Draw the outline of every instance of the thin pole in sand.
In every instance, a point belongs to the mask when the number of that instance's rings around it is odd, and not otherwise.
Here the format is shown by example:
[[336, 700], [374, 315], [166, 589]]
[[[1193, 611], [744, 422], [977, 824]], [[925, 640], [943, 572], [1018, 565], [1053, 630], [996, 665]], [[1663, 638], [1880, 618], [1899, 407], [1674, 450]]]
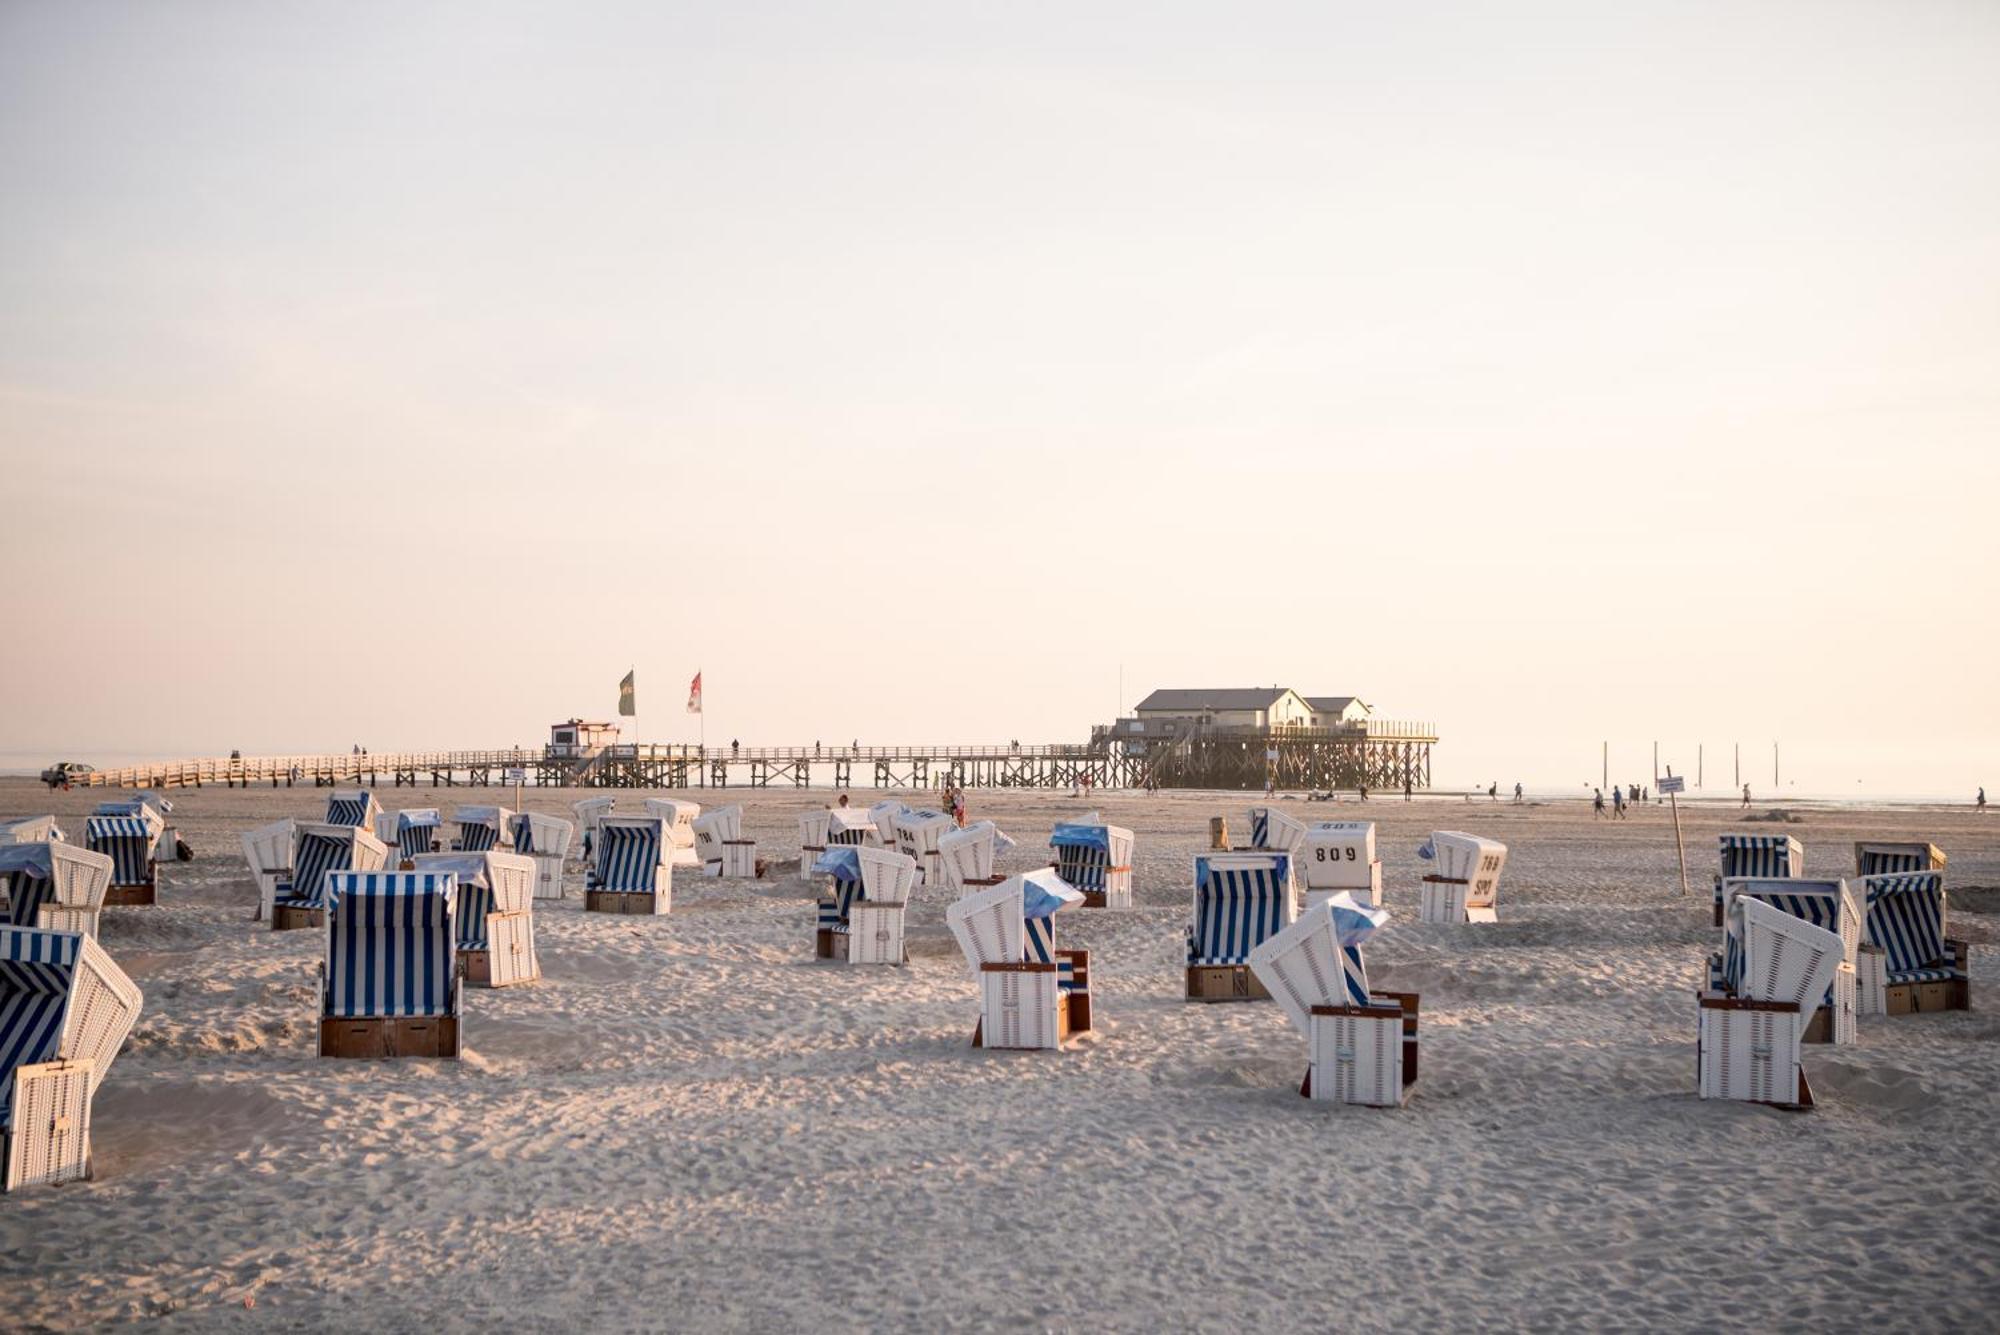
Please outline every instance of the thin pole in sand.
[[[1676, 784], [1662, 785], [1668, 789], [1668, 798], [1672, 808], [1680, 872], [1681, 894], [1685, 897], [1690, 893], [1688, 881], [1684, 842], [1678, 808], [1677, 797], [1680, 785]], [[1673, 778], [1671, 765], [1666, 772], [1669, 779]]]
[[1773, 784], [1774, 792], [1779, 786], [1779, 742], [1773, 741]]
[[1608, 741], [1601, 743], [1602, 749], [1602, 767], [1601, 786], [1608, 787]]
[[1704, 746], [1698, 743], [1698, 755], [1697, 788], [1705, 787], [1704, 779], [1705, 775], [1704, 756]]
[[1742, 786], [1740, 764], [1740, 743], [1735, 743], [1734, 748], [1734, 764], [1735, 774], [1733, 786], [1738, 789]]

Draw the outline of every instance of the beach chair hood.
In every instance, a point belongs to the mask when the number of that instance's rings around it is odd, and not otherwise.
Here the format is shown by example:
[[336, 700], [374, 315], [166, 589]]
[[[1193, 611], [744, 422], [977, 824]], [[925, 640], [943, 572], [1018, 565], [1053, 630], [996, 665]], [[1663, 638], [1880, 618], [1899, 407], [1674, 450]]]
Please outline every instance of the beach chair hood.
[[1843, 942], [1836, 933], [1814, 925], [1758, 898], [1740, 894], [1730, 904], [1728, 928], [1741, 953], [1737, 986], [1739, 994], [1750, 1000], [1796, 1003], [1808, 1011], [1817, 1008], [1830, 989], [1843, 958]]
[[1302, 1036], [1310, 1036], [1310, 1008], [1322, 1005], [1368, 1005], [1368, 981], [1359, 948], [1388, 921], [1388, 911], [1357, 902], [1348, 892], [1339, 892], [1304, 912], [1297, 920], [1253, 948], [1247, 957], [1250, 967]]

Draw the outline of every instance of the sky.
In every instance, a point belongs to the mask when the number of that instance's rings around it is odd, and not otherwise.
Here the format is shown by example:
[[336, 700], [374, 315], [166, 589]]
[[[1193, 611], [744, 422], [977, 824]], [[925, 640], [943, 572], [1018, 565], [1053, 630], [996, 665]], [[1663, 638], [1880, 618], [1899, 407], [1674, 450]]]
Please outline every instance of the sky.
[[[1653, 741], [1680, 767], [1784, 747], [1786, 787], [1836, 793], [1957, 793], [2000, 780], [2000, 535], [2000, 7], [1985, 2], [1294, 4], [162, 4], [18, 0], [0, 7], [0, 529], [7, 651], [0, 659], [0, 760], [494, 746], [543, 741], [554, 719], [610, 716], [620, 675], [637, 671], [640, 739], [764, 742], [1075, 741], [1156, 686], [1290, 685], [1436, 724], [1439, 783], [1577, 786], [1600, 772], [1648, 779]], [[707, 686], [705, 721], [683, 711], [694, 672]]]

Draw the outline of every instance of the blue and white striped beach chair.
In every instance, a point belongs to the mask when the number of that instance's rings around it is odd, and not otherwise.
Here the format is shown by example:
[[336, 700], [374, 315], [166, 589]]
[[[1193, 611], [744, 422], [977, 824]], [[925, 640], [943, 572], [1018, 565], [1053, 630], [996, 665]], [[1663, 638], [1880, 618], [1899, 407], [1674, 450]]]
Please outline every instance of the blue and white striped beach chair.
[[290, 875], [275, 886], [271, 919], [273, 931], [322, 926], [332, 902], [334, 873], [373, 872], [382, 869], [388, 861], [388, 848], [369, 831], [360, 827], [302, 822], [294, 829]]
[[1251, 951], [1294, 921], [1293, 868], [1291, 855], [1274, 852], [1209, 853], [1194, 858], [1193, 920], [1186, 933], [1186, 999], [1202, 1001], [1239, 1001], [1269, 997], [1248, 965]]
[[540, 978], [532, 915], [536, 866], [531, 856], [495, 850], [478, 853], [441, 853], [417, 855], [411, 869], [431, 873], [449, 873], [457, 878], [457, 899], [454, 910], [456, 951], [462, 975], [470, 985], [500, 988]]
[[1969, 944], [1947, 937], [1947, 897], [1942, 872], [1915, 871], [1866, 876], [1861, 881], [1864, 916], [1860, 1008], [1862, 1015], [1894, 1015], [1969, 1008]]
[[811, 869], [815, 877], [825, 877], [825, 887], [815, 901], [815, 957], [819, 959], [847, 959], [847, 937], [851, 929], [851, 906], [861, 897], [862, 885], [858, 851], [852, 845], [823, 850], [816, 856]]
[[0, 1189], [86, 1178], [90, 1172], [89, 1136], [91, 1100], [141, 1011], [142, 993], [94, 941], [79, 933], [10, 926], [0, 928]]
[[1941, 849], [1927, 842], [1903, 842], [1862, 841], [1855, 844], [1857, 878], [1864, 878], [1906, 872], [1945, 872], [1949, 860]]
[[671, 908], [671, 865], [668, 861], [665, 825], [659, 818], [607, 816], [599, 822], [596, 861], [586, 877], [586, 911], [644, 915], [667, 914]]
[[376, 799], [372, 791], [365, 789], [348, 791], [335, 791], [329, 796], [324, 823], [364, 828], [373, 830], [378, 809]]
[[396, 813], [395, 844], [399, 862], [411, 860], [418, 856], [440, 851], [440, 835], [442, 819], [438, 809], [406, 809]]
[[1059, 1048], [1066, 1039], [1092, 1028], [1089, 951], [1057, 949], [1051, 919], [1057, 913], [1081, 906], [1081, 894], [1047, 868], [1011, 877], [1000, 885], [971, 892], [946, 907], [946, 922], [981, 987], [981, 1018], [973, 1037], [974, 1046], [1016, 1049]]
[[1316, 1100], [1390, 1107], [1400, 1105], [1417, 1076], [1419, 995], [1371, 990], [1361, 947], [1388, 920], [1388, 913], [1340, 890], [1307, 910], [1296, 921], [1251, 951], [1250, 968], [1309, 1045], [1309, 1067], [1299, 1093]]
[[1049, 839], [1059, 877], [1084, 894], [1084, 908], [1130, 908], [1132, 903], [1131, 866], [1134, 838], [1130, 830], [1099, 821], [1094, 815], [1087, 820], [1057, 823]]
[[1259, 851], [1276, 851], [1296, 855], [1305, 839], [1307, 828], [1303, 823], [1273, 806], [1262, 805], [1250, 807], [1250, 848]]
[[468, 806], [455, 809], [452, 820], [457, 828], [451, 851], [476, 853], [496, 849], [507, 850], [511, 848], [510, 819], [513, 813], [505, 808], [497, 806]]
[[1714, 924], [1723, 927], [1726, 908], [1723, 889], [1724, 882], [1731, 879], [1752, 878], [1766, 879], [1800, 877], [1804, 874], [1803, 846], [1797, 839], [1784, 835], [1723, 834], [1718, 836], [1719, 870], [1714, 880]]
[[1837, 979], [1843, 972], [1851, 981], [1854, 967], [1842, 960], [1847, 947], [1839, 935], [1750, 894], [1734, 894], [1729, 899], [1726, 980], [1734, 991], [1708, 990], [1698, 995], [1699, 1096], [1769, 1103], [1788, 1108], [1809, 1108], [1814, 1100], [1798, 1056], [1810, 1019], [1828, 993], [1853, 995], [1851, 984], [1843, 989]]
[[320, 1051], [321, 1057], [459, 1057], [461, 1005], [455, 953], [454, 913], [458, 889], [454, 874], [434, 871], [332, 872], [321, 982]]
[[[137, 809], [118, 814], [102, 811], [87, 818], [85, 825], [85, 847], [109, 857], [113, 864], [112, 883], [104, 903], [119, 906], [142, 906], [157, 903], [157, 849], [163, 826], [157, 814], [142, 806]], [[115, 808], [123, 804], [106, 804]]]
[[110, 857], [62, 842], [42, 842], [0, 846], [0, 924], [78, 933], [94, 939], [98, 932], [100, 913], [114, 873]]

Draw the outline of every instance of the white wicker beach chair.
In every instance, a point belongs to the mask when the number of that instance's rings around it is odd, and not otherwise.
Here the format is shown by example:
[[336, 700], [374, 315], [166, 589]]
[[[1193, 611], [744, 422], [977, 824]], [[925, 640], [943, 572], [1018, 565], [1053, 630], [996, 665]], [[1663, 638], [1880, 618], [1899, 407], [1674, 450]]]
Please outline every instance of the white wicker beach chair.
[[1056, 949], [1052, 918], [1056, 913], [1081, 906], [1081, 895], [1048, 868], [1011, 877], [1000, 885], [969, 893], [948, 906], [945, 920], [981, 987], [981, 1018], [972, 1038], [974, 1046], [1016, 1049], [1057, 1049], [1069, 1038], [1089, 1031], [1092, 1026], [1089, 951]]
[[697, 847], [695, 824], [702, 814], [704, 808], [698, 803], [682, 799], [653, 798], [646, 801], [647, 814], [661, 819], [670, 845], [669, 862], [675, 866], [701, 868], [704, 861]]
[[330, 874], [345, 872], [373, 872], [384, 868], [388, 860], [388, 849], [367, 830], [356, 826], [301, 822], [294, 827], [289, 875], [274, 886], [271, 917], [272, 930], [290, 930], [323, 926], [330, 903]]
[[452, 873], [433, 871], [334, 872], [326, 878], [328, 902], [319, 1014], [320, 1056], [340, 1058], [432, 1057], [457, 1059], [461, 1050], [461, 994], [455, 955], [454, 917], [458, 888]]
[[704, 875], [709, 877], [754, 878], [757, 874], [755, 841], [742, 838], [743, 808], [739, 805], [732, 804], [705, 812], [693, 821], [695, 851], [701, 861]]
[[595, 861], [586, 878], [585, 911], [641, 915], [664, 915], [671, 911], [672, 871], [671, 856], [664, 822], [655, 817], [605, 816], [598, 823]]
[[1250, 848], [1260, 851], [1278, 851], [1296, 855], [1303, 843], [1307, 830], [1306, 825], [1275, 806], [1260, 805], [1250, 807]]
[[54, 816], [47, 815], [0, 821], [0, 846], [22, 843], [63, 842], [67, 839]]
[[512, 824], [514, 852], [533, 858], [536, 868], [535, 899], [560, 899], [564, 897], [564, 867], [575, 833], [575, 827], [568, 821], [557, 816], [541, 813], [523, 812], [515, 815]]
[[894, 819], [896, 837], [895, 846], [899, 851], [915, 860], [918, 870], [918, 884], [927, 886], [942, 885], [944, 877], [939, 858], [939, 841], [949, 832], [957, 828], [955, 820], [951, 816], [936, 810], [920, 809], [898, 814]]
[[286, 818], [243, 833], [240, 839], [245, 861], [258, 885], [259, 898], [255, 921], [271, 921], [278, 884], [290, 881], [296, 821]]
[[870, 806], [867, 810], [868, 821], [875, 832], [871, 842], [878, 846], [893, 849], [899, 848], [895, 821], [901, 816], [912, 812], [913, 808], [904, 801], [893, 799], [885, 799]]
[[1193, 916], [1186, 934], [1186, 998], [1193, 1001], [1218, 1002], [1266, 999], [1268, 994], [1249, 965], [1251, 951], [1295, 921], [1292, 856], [1281, 852], [1205, 853], [1194, 858]]
[[801, 881], [810, 885], [817, 880], [813, 868], [819, 856], [826, 851], [831, 815], [830, 810], [822, 808], [799, 813], [798, 820], [800, 843], [799, 872]]
[[590, 797], [573, 802], [572, 807], [575, 818], [576, 837], [572, 844], [572, 853], [588, 866], [594, 860], [596, 829], [602, 818], [611, 814], [615, 808], [615, 799], [610, 797]]
[[[897, 851], [854, 845], [831, 848], [821, 855], [830, 871], [840, 862], [832, 897], [844, 902], [845, 922], [834, 932], [832, 958], [844, 958], [850, 964], [900, 965], [908, 963], [904, 927], [908, 901], [919, 876], [915, 860]], [[846, 893], [838, 883], [851, 870], [859, 893]], [[851, 858], [851, 869], [844, 865]]]
[[458, 883], [454, 912], [456, 954], [462, 976], [471, 985], [499, 988], [540, 979], [532, 911], [537, 873], [536, 861], [528, 855], [492, 850], [481, 853], [442, 853], [417, 855], [412, 870], [453, 875]]
[[1252, 949], [1249, 966], [1307, 1043], [1311, 1059], [1300, 1093], [1315, 1100], [1383, 1107], [1400, 1106], [1417, 1078], [1419, 995], [1371, 990], [1360, 946], [1387, 921], [1388, 913], [1341, 891], [1307, 909], [1298, 920]]
[[1812, 1106], [1812, 1094], [1799, 1059], [1808, 1015], [1835, 986], [1837, 974], [1853, 968], [1842, 961], [1846, 947], [1838, 935], [1752, 896], [1734, 896], [1729, 909], [1733, 993], [1709, 990], [1698, 995], [1698, 1059], [1700, 1096], [1705, 1099], [1738, 1099], [1798, 1109]]
[[[1806, 1009], [1801, 1041], [1847, 1043], [1854, 1040], [1859, 1009], [1859, 950], [1863, 934], [1862, 912], [1844, 880], [1810, 880], [1803, 878], [1730, 878], [1724, 882], [1725, 907], [1740, 897], [1752, 898], [1834, 933], [1841, 941], [1843, 970], [1837, 972], [1827, 996]], [[1743, 959], [1736, 918], [1730, 917], [1723, 951], [1710, 958], [1708, 987], [1741, 996], [1740, 981]]]
[[1084, 908], [1129, 908], [1132, 904], [1132, 857], [1135, 839], [1130, 830], [1103, 822], [1094, 813], [1088, 819], [1057, 823], [1049, 839], [1059, 877], [1084, 894]]
[[991, 821], [982, 821], [947, 831], [938, 839], [938, 859], [945, 885], [959, 894], [1000, 884], [1005, 878], [995, 873], [998, 856], [1013, 849], [1014, 842]]
[[1497, 894], [1508, 851], [1506, 846], [1498, 841], [1460, 832], [1436, 831], [1419, 850], [1420, 857], [1435, 864], [1436, 870], [1423, 876], [1420, 903], [1420, 920], [1429, 923], [1491, 923], [1497, 921]]
[[91, 1172], [90, 1131], [92, 1098], [141, 1012], [142, 993], [94, 940], [80, 933], [12, 926], [0, 927], [0, 1189], [88, 1178]]
[[1325, 821], [1308, 826], [1297, 857], [1304, 886], [1306, 907], [1310, 908], [1344, 891], [1358, 900], [1377, 907], [1382, 903], [1381, 866], [1377, 853], [1375, 823], [1366, 821]]
[[78, 933], [95, 939], [114, 870], [110, 857], [60, 841], [0, 845], [0, 924]]

